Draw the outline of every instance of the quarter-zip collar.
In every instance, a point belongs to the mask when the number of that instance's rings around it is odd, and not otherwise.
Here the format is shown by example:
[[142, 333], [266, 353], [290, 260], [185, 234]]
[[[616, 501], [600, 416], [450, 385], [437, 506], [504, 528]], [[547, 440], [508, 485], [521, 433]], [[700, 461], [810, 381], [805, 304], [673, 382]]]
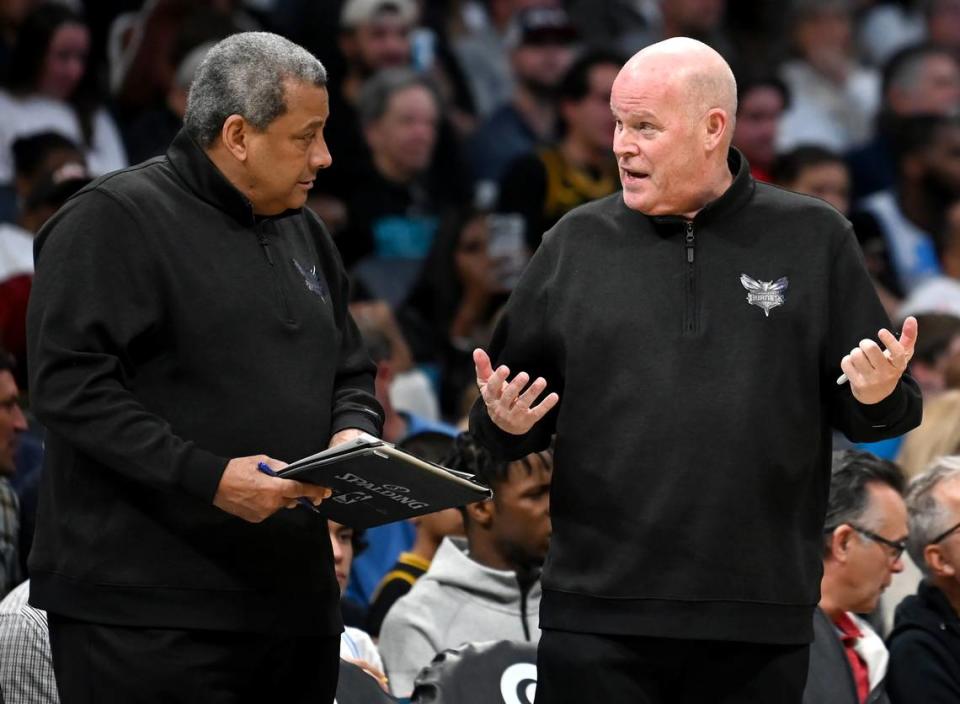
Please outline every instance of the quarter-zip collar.
[[[733, 177], [731, 184], [723, 194], [708, 203], [698, 212], [693, 221], [698, 228], [709, 222], [726, 217], [743, 207], [752, 197], [756, 184], [750, 172], [749, 162], [738, 149], [731, 147], [728, 153], [728, 167]], [[663, 235], [671, 234], [684, 227], [688, 219], [678, 215], [667, 215], [663, 216], [649, 216], [656, 230]]]
[[258, 222], [280, 218], [301, 212], [299, 209], [290, 209], [273, 216], [259, 216], [255, 215], [252, 203], [235, 187], [217, 167], [202, 148], [192, 139], [185, 129], [181, 129], [172, 142], [167, 152], [167, 159], [177, 174], [198, 197], [226, 213], [245, 226], [252, 227]]

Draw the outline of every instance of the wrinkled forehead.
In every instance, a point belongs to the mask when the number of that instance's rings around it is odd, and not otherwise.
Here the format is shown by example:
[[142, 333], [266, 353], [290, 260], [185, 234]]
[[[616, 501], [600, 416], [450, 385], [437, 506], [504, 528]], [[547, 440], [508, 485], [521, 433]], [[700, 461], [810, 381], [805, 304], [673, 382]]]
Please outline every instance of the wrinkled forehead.
[[653, 65], [649, 69], [645, 66], [630, 70], [621, 70], [614, 82], [611, 94], [611, 106], [615, 111], [624, 113], [637, 111], [668, 112], [683, 107], [687, 101], [682, 88], [683, 78], [678, 72], [672, 72]]

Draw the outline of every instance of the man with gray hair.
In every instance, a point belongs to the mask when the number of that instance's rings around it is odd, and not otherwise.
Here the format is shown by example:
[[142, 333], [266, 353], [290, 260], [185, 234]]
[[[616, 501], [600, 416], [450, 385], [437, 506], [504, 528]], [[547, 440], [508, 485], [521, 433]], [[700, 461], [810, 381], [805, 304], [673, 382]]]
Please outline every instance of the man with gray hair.
[[804, 698], [804, 704], [885, 704], [889, 702], [883, 685], [887, 670], [888, 654], [880, 636], [858, 614], [872, 613], [894, 574], [903, 571], [902, 557], [907, 533], [907, 513], [902, 496], [905, 481], [896, 464], [862, 451], [847, 450], [834, 454], [824, 533], [823, 571], [820, 601], [813, 618], [814, 637]]
[[907, 547], [913, 561], [919, 566], [925, 577], [916, 594], [908, 597], [897, 607], [894, 628], [889, 638], [890, 664], [886, 685], [892, 704], [946, 704], [960, 701], [960, 455], [941, 457], [926, 471], [911, 482], [907, 496], [910, 530]]
[[324, 223], [303, 206], [317, 172], [332, 162], [322, 132], [329, 113], [325, 68], [304, 49], [274, 34], [244, 32], [214, 45], [200, 66], [188, 99], [184, 125], [164, 157], [98, 179], [67, 203], [38, 235], [36, 278], [27, 316], [33, 410], [49, 431], [32, 561], [31, 604], [49, 613], [50, 645], [62, 702], [331, 702], [336, 688], [340, 630], [339, 596], [326, 523], [297, 498], [317, 503], [330, 495], [328, 489], [268, 475], [289, 461], [382, 428], [382, 409], [374, 398], [374, 370], [347, 309], [348, 280]]

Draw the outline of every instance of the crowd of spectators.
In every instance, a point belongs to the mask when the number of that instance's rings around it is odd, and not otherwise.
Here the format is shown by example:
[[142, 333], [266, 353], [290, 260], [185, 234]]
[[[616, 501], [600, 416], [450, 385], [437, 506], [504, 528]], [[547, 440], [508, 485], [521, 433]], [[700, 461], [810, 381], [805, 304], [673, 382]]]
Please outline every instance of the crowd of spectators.
[[[924, 422], [906, 437], [837, 455], [825, 537], [823, 594], [810, 673], [817, 686], [858, 691], [857, 701], [920, 701], [910, 693], [936, 686], [943, 702], [960, 698], [960, 548], [953, 548], [960, 511], [957, 457], [960, 452], [960, 0], [793, 0], [747, 3], [718, 0], [266, 0], [0, 0], [0, 597], [11, 594], [0, 606], [0, 688], [9, 703], [15, 687], [49, 687], [52, 675], [16, 669], [7, 654], [17, 634], [43, 632], [43, 619], [26, 606], [29, 550], [43, 430], [30, 421], [24, 326], [33, 270], [32, 238], [64, 202], [98, 176], [162, 155], [181, 127], [190, 83], [211, 44], [235, 32], [261, 29], [282, 34], [310, 50], [328, 66], [330, 117], [324, 132], [334, 163], [318, 175], [308, 202], [328, 227], [352, 281], [353, 312], [378, 371], [377, 395], [386, 412], [385, 437], [431, 459], [477, 473], [498, 490], [493, 501], [361, 534], [330, 524], [349, 630], [343, 652], [398, 696], [417, 698], [413, 680], [438, 652], [470, 640], [536, 640], [537, 576], [549, 534], [549, 454], [499, 466], [458, 429], [476, 395], [471, 350], [487, 342], [498, 312], [545, 233], [569, 210], [619, 189], [609, 102], [613, 79], [630, 54], [664, 37], [692, 36], [714, 46], [735, 68], [739, 93], [734, 145], [748, 159], [754, 178], [823, 199], [849, 218], [880, 297], [896, 327], [908, 315], [918, 316], [920, 336], [910, 370], [924, 391]], [[849, 701], [823, 692], [810, 701]], [[29, 670], [46, 656], [31, 654]]]

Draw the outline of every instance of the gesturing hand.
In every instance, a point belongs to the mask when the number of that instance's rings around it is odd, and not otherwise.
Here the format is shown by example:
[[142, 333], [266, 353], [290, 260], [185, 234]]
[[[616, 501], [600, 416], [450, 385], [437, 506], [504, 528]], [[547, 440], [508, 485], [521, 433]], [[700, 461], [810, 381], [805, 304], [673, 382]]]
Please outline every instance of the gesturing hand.
[[491, 419], [498, 427], [506, 432], [517, 435], [525, 434], [559, 402], [559, 395], [554, 392], [549, 394], [536, 406], [531, 405], [546, 388], [547, 382], [541, 376], [527, 386], [530, 380], [527, 372], [520, 372], [508, 384], [509, 369], [502, 365], [494, 372], [488, 355], [478, 347], [473, 354], [477, 378], [477, 384]]
[[902, 332], [899, 340], [889, 331], [885, 329], [879, 331], [878, 336], [887, 349], [882, 351], [877, 343], [869, 339], [862, 340], [859, 345], [841, 360], [841, 367], [850, 383], [853, 396], [861, 403], [868, 405], [878, 403], [891, 394], [899, 381], [913, 355], [918, 333], [918, 325], [916, 319], [911, 316], [904, 321]]

